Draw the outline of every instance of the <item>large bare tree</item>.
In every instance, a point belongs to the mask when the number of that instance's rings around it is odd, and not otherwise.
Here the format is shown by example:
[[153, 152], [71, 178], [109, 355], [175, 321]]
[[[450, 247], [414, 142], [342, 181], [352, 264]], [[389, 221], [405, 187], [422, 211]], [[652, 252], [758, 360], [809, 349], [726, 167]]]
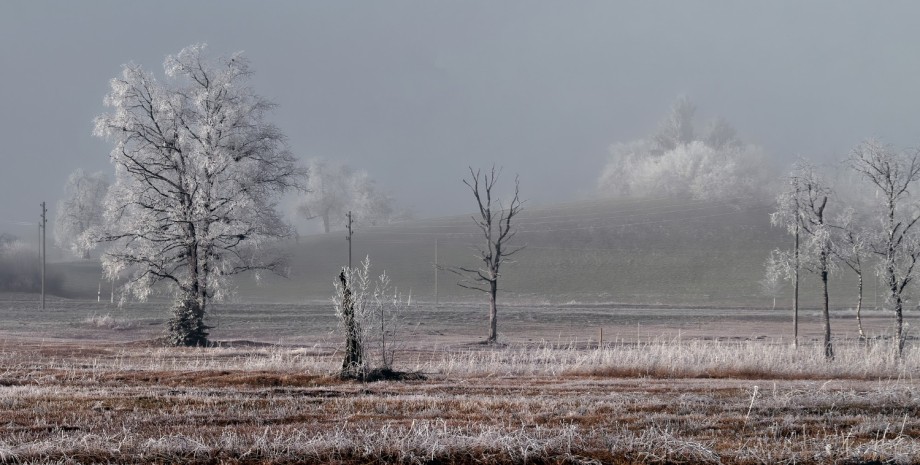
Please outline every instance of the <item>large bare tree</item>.
[[522, 250], [522, 246], [510, 247], [509, 243], [515, 236], [517, 231], [513, 225], [514, 218], [522, 211], [523, 206], [519, 196], [519, 181], [516, 176], [513, 197], [507, 205], [493, 195], [500, 172], [494, 165], [489, 172], [483, 173], [470, 167], [470, 179], [463, 179], [464, 184], [468, 186], [477, 203], [478, 214], [472, 218], [484, 236], [485, 243], [477, 248], [477, 255], [483, 266], [476, 268], [460, 267], [454, 270], [466, 278], [458, 283], [462, 287], [487, 293], [489, 297], [489, 330], [486, 343], [495, 343], [497, 339], [497, 296], [501, 265], [508, 261], [509, 257]]
[[165, 59], [166, 81], [162, 82], [135, 64], [126, 65], [121, 76], [113, 79], [104, 103], [113, 110], [95, 119], [95, 134], [115, 143], [110, 158], [116, 169], [116, 180], [106, 199], [105, 226], [91, 237], [110, 243], [102, 263], [110, 278], [125, 270], [130, 276], [125, 287], [141, 300], [148, 296], [159, 282], [172, 289], [175, 301], [168, 327], [168, 341], [175, 345], [207, 345], [208, 328], [204, 321], [209, 301], [226, 296], [231, 275], [253, 270], [278, 270], [281, 263], [264, 252], [272, 240], [291, 234], [274, 207], [278, 193], [300, 184], [303, 173], [286, 147], [284, 135], [264, 118], [275, 106], [254, 92], [247, 82], [252, 73], [247, 60], [239, 54], [211, 61], [204, 54], [204, 45], [195, 45]]
[[883, 273], [888, 294], [887, 303], [895, 313], [898, 354], [902, 354], [905, 342], [903, 331], [903, 318], [904, 292], [913, 280], [917, 263], [920, 258], [920, 236], [917, 225], [920, 220], [920, 212], [911, 200], [910, 190], [920, 178], [920, 151], [899, 151], [888, 145], [870, 139], [853, 149], [850, 159], [851, 166], [876, 188], [881, 207], [876, 229], [867, 242], [869, 250], [881, 260], [880, 266]]

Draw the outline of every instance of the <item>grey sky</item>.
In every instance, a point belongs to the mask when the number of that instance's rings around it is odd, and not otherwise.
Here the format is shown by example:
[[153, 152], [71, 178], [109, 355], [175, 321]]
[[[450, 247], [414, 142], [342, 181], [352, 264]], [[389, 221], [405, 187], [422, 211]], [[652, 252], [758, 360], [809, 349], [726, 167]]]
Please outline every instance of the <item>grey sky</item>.
[[842, 156], [861, 139], [874, 135], [899, 145], [920, 145], [920, 30], [916, 26], [920, 2], [588, 2], [442, 2], [421, 0], [366, 2], [133, 2], [111, 1], [64, 2], [12, 1], [0, 3], [0, 206], [0, 229], [29, 236], [33, 230], [9, 224], [16, 221], [36, 222], [41, 199], [54, 205], [71, 170], [108, 170], [108, 144], [91, 136], [92, 118], [105, 111], [101, 100], [123, 63], [134, 61], [162, 76], [162, 58], [192, 43], [207, 42], [213, 55], [244, 50], [256, 70], [255, 90], [281, 104], [273, 119], [287, 133], [292, 150], [302, 157], [319, 156], [338, 159], [368, 171], [402, 203], [424, 216], [470, 211], [471, 201], [460, 182], [467, 166], [504, 165], [507, 174], [520, 173], [522, 194], [536, 204], [590, 195], [611, 143], [642, 137], [654, 128], [677, 94], [686, 93], [697, 103], [703, 116], [722, 116], [735, 126], [744, 140], [762, 145], [770, 155], [785, 161], [796, 153], [815, 157]]

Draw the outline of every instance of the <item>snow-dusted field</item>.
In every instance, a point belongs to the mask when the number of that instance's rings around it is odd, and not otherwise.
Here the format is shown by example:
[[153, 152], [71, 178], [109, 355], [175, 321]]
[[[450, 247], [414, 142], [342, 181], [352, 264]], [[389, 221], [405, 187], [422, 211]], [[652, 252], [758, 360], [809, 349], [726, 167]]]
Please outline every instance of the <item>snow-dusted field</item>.
[[[677, 306], [630, 306], [569, 304], [559, 305], [499, 302], [498, 328], [501, 342], [518, 344], [543, 344], [596, 346], [603, 330], [603, 342], [645, 342], [659, 340], [754, 340], [780, 344], [789, 343], [792, 329], [791, 312], [787, 309], [692, 308]], [[7, 338], [125, 342], [151, 340], [162, 335], [169, 315], [169, 301], [127, 304], [121, 307], [104, 302], [49, 298], [46, 310], [40, 311], [35, 296], [24, 294], [0, 294], [0, 334]], [[206, 322], [213, 326], [211, 338], [220, 341], [244, 340], [285, 345], [333, 347], [340, 342], [335, 330], [337, 324], [331, 302], [314, 301], [302, 304], [214, 304]], [[401, 337], [423, 347], [461, 347], [485, 339], [488, 309], [485, 304], [446, 304], [436, 307], [430, 303], [413, 301], [404, 316]], [[869, 336], [891, 335], [893, 317], [887, 313], [863, 309], [863, 319]], [[839, 309], [831, 313], [834, 337], [848, 339], [856, 337], [855, 313]], [[805, 342], [818, 339], [821, 333], [820, 314], [813, 308], [800, 311], [800, 337]]]
[[166, 349], [134, 344], [80, 342], [66, 343], [35, 340], [4, 344], [0, 350], [0, 462], [65, 462], [301, 463], [306, 462], [365, 463], [383, 460], [406, 463], [915, 463], [920, 457], [920, 383], [909, 375], [920, 368], [916, 348], [899, 364], [882, 345], [870, 349], [854, 344], [838, 347], [838, 360], [827, 365], [817, 347], [791, 348], [755, 342], [669, 342], [591, 349], [572, 347], [470, 347], [464, 350], [410, 350], [398, 356], [398, 365], [425, 373], [425, 380], [361, 383], [339, 380], [334, 375], [341, 356], [323, 348], [295, 348], [237, 343], [235, 347], [200, 349]]
[[[837, 358], [828, 364], [814, 340], [820, 325], [816, 314], [805, 312], [804, 341], [797, 351], [779, 339], [787, 330], [786, 312], [670, 309], [503, 307], [499, 326], [507, 344], [499, 347], [481, 346], [485, 311], [477, 307], [419, 308], [409, 317], [396, 359], [396, 368], [422, 373], [426, 380], [367, 382], [340, 381], [335, 375], [342, 362], [330, 307], [326, 305], [227, 305], [217, 308], [212, 336], [223, 346], [201, 350], [158, 347], [154, 340], [162, 332], [164, 304], [151, 303], [117, 308], [91, 302], [52, 301], [44, 313], [13, 297], [0, 304], [3, 340], [0, 349], [0, 462], [366, 463], [381, 460], [408, 463], [802, 463], [917, 462], [920, 458], [920, 415], [920, 350], [911, 344], [905, 359], [896, 361], [886, 340], [874, 340], [867, 346], [852, 339], [837, 339]], [[868, 313], [871, 332], [881, 333], [889, 322], [885, 315]], [[834, 319], [842, 335], [853, 317], [843, 313]], [[605, 345], [598, 349], [599, 327], [604, 327]]]

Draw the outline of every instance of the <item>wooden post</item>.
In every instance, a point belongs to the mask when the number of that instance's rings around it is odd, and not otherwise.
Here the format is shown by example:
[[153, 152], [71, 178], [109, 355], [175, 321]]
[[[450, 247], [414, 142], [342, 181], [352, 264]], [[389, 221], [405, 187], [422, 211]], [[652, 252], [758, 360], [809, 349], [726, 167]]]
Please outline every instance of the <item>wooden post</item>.
[[42, 233], [41, 238], [41, 255], [42, 259], [41, 266], [41, 309], [44, 310], [46, 306], [45, 301], [45, 287], [46, 265], [46, 230], [47, 222], [46, 213], [47, 215], [46, 203], [42, 201], [41, 206], [42, 210], [41, 217], [41, 229]]

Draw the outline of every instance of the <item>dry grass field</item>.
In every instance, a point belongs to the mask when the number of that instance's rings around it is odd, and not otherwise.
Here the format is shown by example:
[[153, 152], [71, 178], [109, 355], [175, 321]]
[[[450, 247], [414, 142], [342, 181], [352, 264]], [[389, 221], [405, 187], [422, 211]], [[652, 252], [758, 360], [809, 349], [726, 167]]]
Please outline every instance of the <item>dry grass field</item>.
[[[867, 345], [845, 336], [837, 340], [838, 357], [828, 364], [814, 343], [819, 325], [815, 312], [803, 312], [803, 344], [796, 350], [779, 337], [788, 333], [787, 311], [657, 308], [505, 307], [500, 320], [505, 342], [501, 347], [480, 346], [482, 318], [478, 307], [413, 308], [395, 361], [398, 369], [424, 374], [424, 379], [360, 383], [336, 378], [341, 356], [329, 305], [226, 305], [217, 309], [218, 326], [211, 334], [222, 346], [204, 349], [161, 348], [153, 341], [162, 330], [162, 302], [116, 308], [94, 302], [52, 300], [44, 313], [14, 296], [0, 303], [0, 463], [523, 463], [917, 463], [920, 457], [920, 351], [913, 343], [902, 361], [895, 358], [886, 339], [874, 339]], [[874, 335], [886, 333], [888, 316], [870, 311], [866, 322]], [[841, 336], [853, 323], [851, 314], [839, 314], [834, 321]], [[605, 342], [598, 348], [600, 327], [605, 328]]]

